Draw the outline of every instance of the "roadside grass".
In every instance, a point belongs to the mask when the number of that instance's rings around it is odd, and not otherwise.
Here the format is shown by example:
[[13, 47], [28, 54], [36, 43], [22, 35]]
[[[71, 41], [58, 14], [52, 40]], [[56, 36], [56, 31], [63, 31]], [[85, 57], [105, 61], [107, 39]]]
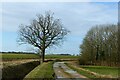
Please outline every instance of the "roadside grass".
[[45, 62], [40, 65], [39, 65], [28, 74], [25, 76], [24, 80], [29, 79], [44, 79], [45, 78], [54, 79], [54, 73], [53, 66], [53, 62], [52, 61], [50, 62]]
[[119, 71], [117, 67], [113, 67], [103, 66], [81, 66], [81, 67], [90, 71], [91, 71], [104, 75], [108, 75], [114, 77], [112, 78], [117, 78], [118, 76], [118, 71]]
[[20, 59], [38, 59], [39, 57], [39, 55], [35, 54], [16, 54], [12, 53], [14, 54], [10, 53], [12, 54], [7, 53], [6, 54], [0, 54], [1, 55], [2, 55], [2, 60], [7, 60]]
[[67, 66], [76, 71], [80, 74], [88, 78], [97, 78], [97, 77], [85, 71], [79, 69], [68, 63], [65, 63]]
[[86, 65], [88, 66], [83, 65], [79, 66], [75, 66], [68, 63], [65, 64], [68, 66], [82, 75], [86, 76], [87, 77], [92, 79], [95, 78], [118, 78], [118, 75], [119, 71], [117, 67], [113, 67], [103, 66], [92, 66]]

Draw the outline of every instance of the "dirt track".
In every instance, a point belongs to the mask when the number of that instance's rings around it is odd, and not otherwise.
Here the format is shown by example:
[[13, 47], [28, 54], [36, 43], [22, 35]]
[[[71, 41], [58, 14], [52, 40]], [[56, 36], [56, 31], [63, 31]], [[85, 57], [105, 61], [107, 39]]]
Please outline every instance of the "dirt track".
[[80, 80], [87, 79], [85, 76], [81, 75], [67, 66], [67, 65], [63, 63], [65, 62], [56, 62], [53, 64], [53, 68], [55, 72], [56, 76], [57, 79], [64, 78], [69, 78], [67, 79], [76, 78], [77, 79], [78, 78]]

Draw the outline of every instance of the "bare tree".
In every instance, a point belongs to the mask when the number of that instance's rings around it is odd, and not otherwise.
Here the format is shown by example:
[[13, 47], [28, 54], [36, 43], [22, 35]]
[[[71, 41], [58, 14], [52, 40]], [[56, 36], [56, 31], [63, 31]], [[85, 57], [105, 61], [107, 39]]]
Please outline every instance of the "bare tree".
[[44, 62], [45, 50], [45, 49], [54, 45], [58, 45], [62, 40], [63, 42], [63, 39], [69, 32], [66, 28], [65, 29], [59, 19], [54, 19], [53, 14], [54, 13], [46, 12], [45, 15], [37, 15], [37, 19], [34, 19], [30, 25], [21, 25], [19, 31], [19, 37], [18, 42], [21, 43], [30, 44], [38, 48], [39, 48], [39, 49], [41, 53], [40, 53], [42, 57], [41, 59], [41, 63]]

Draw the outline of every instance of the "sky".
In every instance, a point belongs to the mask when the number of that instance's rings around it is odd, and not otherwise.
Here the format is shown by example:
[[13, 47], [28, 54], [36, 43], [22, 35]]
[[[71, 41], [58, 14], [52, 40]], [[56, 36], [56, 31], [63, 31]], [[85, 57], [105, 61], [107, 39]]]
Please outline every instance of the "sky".
[[79, 54], [80, 52], [80, 51], [79, 47], [83, 40], [88, 30], [92, 27], [98, 24], [117, 24], [118, 20], [118, 3], [116, 2], [6, 2], [2, 3], [2, 11], [0, 8], [0, 14], [2, 17], [2, 19], [0, 19], [2, 23], [2, 25], [0, 25], [0, 29], [2, 34], [2, 37], [0, 37], [0, 51], [21, 51], [30, 52], [37, 48], [32, 47], [34, 46], [28, 45], [18, 45], [17, 41], [18, 35], [18, 28], [20, 24], [28, 25], [34, 19], [35, 19], [37, 14], [45, 14], [45, 11], [49, 11], [54, 12], [54, 18], [59, 18], [62, 22], [63, 26], [67, 28], [67, 29], [71, 31], [66, 37], [64, 42], [59, 46], [58, 47], [48, 48], [46, 51], [46, 53], [51, 54], [55, 53], [59, 54]]

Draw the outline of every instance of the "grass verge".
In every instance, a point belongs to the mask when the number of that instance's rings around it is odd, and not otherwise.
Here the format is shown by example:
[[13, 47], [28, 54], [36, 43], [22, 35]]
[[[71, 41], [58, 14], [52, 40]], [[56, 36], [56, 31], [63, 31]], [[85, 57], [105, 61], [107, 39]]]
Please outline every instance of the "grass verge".
[[110, 78], [114, 79], [113, 78], [117, 79], [118, 77], [118, 70], [119, 72], [118, 68], [114, 67], [102, 66], [80, 66], [80, 67], [72, 65], [68, 63], [66, 63], [66, 65], [75, 70], [79, 73], [89, 78], [94, 79], [98, 78], [107, 79], [105, 78], [112, 79]]
[[43, 64], [39, 65], [33, 70], [28, 74], [25, 76], [24, 80], [29, 79], [44, 79], [45, 78], [54, 79], [54, 73], [53, 66], [53, 62], [44, 62]]
[[65, 63], [67, 66], [76, 71], [80, 74], [86, 77], [91, 78], [97, 78], [97, 77], [91, 74], [86, 71], [81, 70], [76, 67], [75, 67], [72, 65], [68, 63]]

